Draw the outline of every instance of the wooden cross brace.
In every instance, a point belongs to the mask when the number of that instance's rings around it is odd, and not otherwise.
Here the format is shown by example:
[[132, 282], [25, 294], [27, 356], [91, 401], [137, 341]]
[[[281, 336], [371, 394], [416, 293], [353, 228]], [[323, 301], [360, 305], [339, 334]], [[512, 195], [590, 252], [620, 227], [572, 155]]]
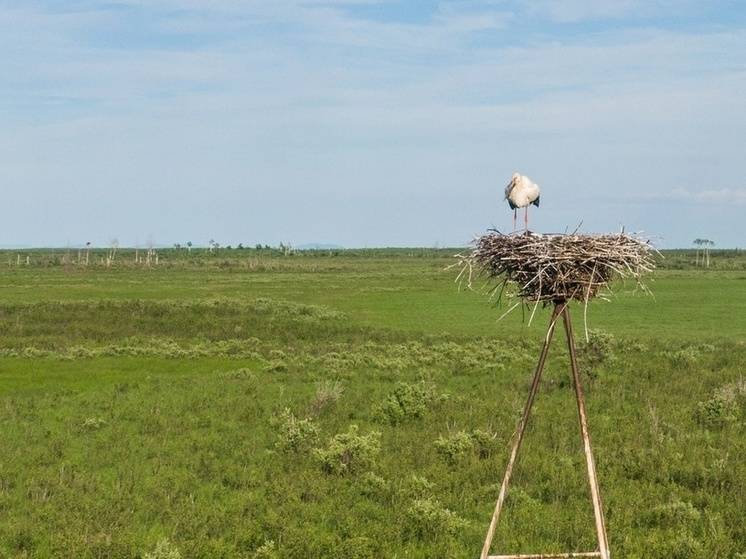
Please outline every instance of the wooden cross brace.
[[[556, 301], [526, 403], [518, 426], [492, 518], [487, 533], [480, 559], [549, 559], [595, 557], [606, 559], [610, 557], [605, 523], [588, 427], [585, 400], [578, 368], [572, 325], [567, 301]], [[599, 550], [591, 552], [505, 555], [489, 555], [492, 542], [499, 517], [506, 495], [512, 472], [523, 438], [529, 416], [538, 388], [556, 323], [562, 315], [570, 358], [570, 362], [577, 404], [581, 435], [583, 443], [595, 521]]]

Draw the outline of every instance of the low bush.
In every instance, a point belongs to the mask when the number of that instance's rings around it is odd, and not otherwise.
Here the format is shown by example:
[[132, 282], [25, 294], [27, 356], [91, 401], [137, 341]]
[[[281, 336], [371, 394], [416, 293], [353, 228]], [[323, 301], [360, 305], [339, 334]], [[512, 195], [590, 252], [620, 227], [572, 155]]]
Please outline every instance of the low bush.
[[260, 547], [256, 549], [253, 555], [253, 559], [280, 559], [280, 555], [277, 549], [276, 544], [274, 540], [266, 540]]
[[370, 498], [381, 500], [387, 498], [391, 492], [391, 488], [389, 483], [387, 480], [373, 472], [367, 472], [360, 476], [358, 484], [361, 493]]
[[450, 510], [444, 507], [436, 500], [428, 498], [414, 500], [406, 512], [408, 532], [419, 538], [440, 536], [444, 534], [453, 535], [466, 527], [468, 523]]
[[475, 455], [480, 459], [489, 458], [494, 452], [497, 445], [496, 435], [477, 429], [469, 433], [462, 431], [457, 432], [448, 436], [440, 436], [434, 443], [437, 452], [448, 464], [454, 464], [466, 456], [471, 455]]
[[181, 559], [182, 555], [176, 546], [169, 541], [166, 537], [157, 543], [153, 551], [144, 553], [144, 559]]
[[708, 427], [721, 427], [726, 424], [738, 421], [746, 416], [746, 380], [742, 379], [733, 383], [726, 384], [714, 392], [711, 398], [698, 402], [694, 412], [695, 419], [702, 425]]
[[318, 434], [318, 429], [311, 419], [298, 419], [290, 410], [286, 408], [275, 419], [275, 423], [277, 427], [277, 439], [275, 443], [275, 447], [286, 452], [299, 452], [305, 450], [316, 441]]
[[446, 395], [438, 395], [433, 386], [424, 382], [412, 383], [399, 382], [396, 387], [374, 411], [376, 418], [381, 421], [393, 424], [397, 424], [407, 420], [421, 418], [430, 413], [434, 405], [445, 399]]
[[613, 349], [614, 339], [613, 335], [597, 329], [593, 329], [588, 332], [588, 339], [579, 344], [578, 350], [579, 356], [585, 368], [592, 367], [597, 365], [613, 357]]
[[674, 351], [670, 351], [666, 352], [666, 355], [673, 367], [677, 369], [684, 369], [692, 367], [698, 362], [701, 357], [700, 351], [694, 347], [690, 346], [685, 348]]
[[441, 436], [434, 442], [437, 453], [444, 458], [447, 463], [453, 464], [472, 452], [474, 448], [474, 442], [470, 434], [460, 431], [448, 436]]
[[331, 438], [326, 447], [314, 449], [314, 454], [319, 461], [324, 472], [339, 475], [354, 473], [372, 466], [380, 450], [380, 433], [375, 431], [365, 435], [361, 435], [357, 425], [352, 425], [347, 432], [338, 434]]

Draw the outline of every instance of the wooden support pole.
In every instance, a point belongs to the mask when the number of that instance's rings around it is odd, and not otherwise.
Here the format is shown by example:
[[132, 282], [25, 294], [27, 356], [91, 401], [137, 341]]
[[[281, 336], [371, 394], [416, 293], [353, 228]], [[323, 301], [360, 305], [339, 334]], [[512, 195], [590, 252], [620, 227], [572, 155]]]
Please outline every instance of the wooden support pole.
[[555, 559], [578, 558], [597, 557], [601, 557], [600, 552], [570, 552], [568, 553], [559, 553], [537, 554], [527, 554], [505, 555], [496, 555], [488, 556], [487, 559]]
[[[487, 533], [480, 559], [555, 559], [593, 557], [604, 559], [610, 559], [610, 555], [603, 511], [588, 426], [584, 395], [578, 365], [572, 325], [567, 301], [556, 301], [526, 403], [517, 430], [493, 515]], [[489, 555], [497, 523], [507, 494], [507, 490], [526, 427], [541, 378], [556, 322], [561, 314], [566, 335], [577, 405], [581, 436], [583, 443], [599, 548], [600, 551], [536, 554]]]
[[507, 492], [512, 472], [524, 435], [525, 430], [530, 413], [538, 388], [558, 316], [567, 305], [563, 303], [555, 305], [548, 328], [527, 400], [520, 420], [517, 429], [506, 470], [501, 486], [493, 515], [487, 533], [481, 554], [480, 559], [487, 559], [497, 524]]
[[601, 559], [609, 559], [609, 550], [604, 517], [597, 477], [595, 462], [593, 456], [585, 406], [585, 400], [578, 368], [571, 320], [568, 306], [566, 304], [562, 310], [564, 326], [566, 334], [577, 404], [580, 427], [586, 461], [597, 534]]

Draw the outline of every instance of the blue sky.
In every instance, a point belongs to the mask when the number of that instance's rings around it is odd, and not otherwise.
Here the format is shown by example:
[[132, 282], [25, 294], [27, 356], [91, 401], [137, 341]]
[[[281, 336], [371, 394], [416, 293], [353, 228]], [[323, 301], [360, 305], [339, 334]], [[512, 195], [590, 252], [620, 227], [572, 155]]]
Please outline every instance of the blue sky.
[[335, 243], [347, 246], [462, 245], [487, 227], [511, 228], [511, 215], [501, 198], [503, 188], [514, 169], [530, 176], [542, 186], [542, 205], [531, 217], [532, 229], [550, 232], [578, 226], [589, 233], [625, 229], [644, 232], [664, 247], [688, 246], [695, 237], [708, 237], [723, 247], [746, 246], [746, 9], [742, 2], [602, 0], [533, 1], [247, 0], [0, 1], [0, 182], [4, 195], [1, 246], [79, 246], [89, 240], [102, 246], [117, 238], [122, 245], [194, 243]]

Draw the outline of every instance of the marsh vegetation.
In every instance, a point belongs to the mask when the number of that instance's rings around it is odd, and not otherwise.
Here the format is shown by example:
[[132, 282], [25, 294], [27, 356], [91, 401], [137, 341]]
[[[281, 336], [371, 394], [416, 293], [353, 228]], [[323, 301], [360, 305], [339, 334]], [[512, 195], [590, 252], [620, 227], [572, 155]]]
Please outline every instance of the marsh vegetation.
[[[0, 557], [273, 558], [474, 557], [480, 549], [507, 458], [508, 443], [520, 413], [547, 318], [546, 310], [528, 329], [519, 310], [497, 324], [498, 313], [480, 293], [458, 292], [447, 266], [453, 250], [327, 251], [286, 256], [254, 250], [161, 251], [158, 266], [136, 265], [126, 249], [119, 249], [114, 264], [79, 266], [63, 263], [56, 252], [38, 252], [0, 269], [0, 522]], [[650, 283], [654, 298], [619, 291], [611, 303], [594, 303], [589, 310], [590, 340], [580, 342], [590, 421], [613, 556], [629, 558], [737, 558], [746, 555], [746, 257], [713, 250], [709, 270], [693, 269], [694, 253], [669, 253]], [[495, 541], [501, 552], [592, 550], [595, 539], [565, 350], [554, 345]]]

